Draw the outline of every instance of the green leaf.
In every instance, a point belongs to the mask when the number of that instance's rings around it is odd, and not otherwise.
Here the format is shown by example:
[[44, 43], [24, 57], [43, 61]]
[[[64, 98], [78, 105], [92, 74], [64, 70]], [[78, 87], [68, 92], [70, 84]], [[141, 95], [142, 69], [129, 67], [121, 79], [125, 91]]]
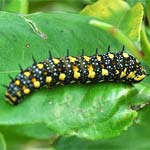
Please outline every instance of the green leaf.
[[[35, 149], [34, 150], [38, 148], [39, 149], [44, 150], [42, 149], [47, 150], [49, 150], [51, 148], [52, 150], [51, 143], [55, 142], [55, 139], [56, 141], [58, 137], [56, 136], [55, 138], [55, 136], [49, 139], [37, 139], [35, 136], [35, 139], [28, 137], [30, 136], [24, 137], [24, 134], [18, 134], [14, 132], [15, 128], [14, 127], [10, 126], [11, 127], [6, 126], [4, 130], [4, 127], [0, 128], [3, 130], [3, 135], [4, 135], [7, 146], [7, 150], [17, 150], [15, 149], [24, 150], [31, 150]], [[39, 133], [38, 130], [37, 133]], [[43, 136], [43, 135], [44, 134], [40, 135]], [[37, 129], [36, 126], [35, 128]], [[30, 129], [32, 128], [27, 128]], [[10, 128], [12, 127], [12, 129]], [[2, 148], [1, 150], [3, 150]]]
[[135, 5], [131, 9], [128, 4], [122, 0], [100, 0], [95, 3], [91, 5], [85, 7], [81, 12], [81, 14], [86, 14], [84, 15], [92, 16], [101, 20], [106, 23], [108, 23], [115, 26], [121, 30], [127, 37], [133, 41], [138, 41], [140, 37], [140, 33], [142, 20], [143, 14], [143, 7], [140, 2]]
[[147, 80], [146, 79], [143, 83], [135, 85], [135, 88], [138, 92], [134, 97], [132, 101], [131, 100], [130, 104], [136, 104], [134, 105], [145, 103], [150, 102], [150, 85], [147, 81], [146, 83]]
[[6, 150], [6, 145], [5, 140], [2, 134], [0, 132], [0, 150]]
[[141, 2], [144, 6], [147, 1], [148, 0], [125, 0], [132, 6], [136, 4], [136, 3]]
[[[56, 96], [55, 101], [52, 101], [50, 113], [54, 114], [45, 119], [48, 124], [51, 128], [55, 123], [55, 128], [52, 128], [63, 134], [69, 131], [71, 135], [75, 135], [86, 138], [95, 139], [111, 137], [118, 135], [130, 125], [132, 121], [137, 115], [135, 111], [133, 111], [126, 106], [121, 106], [123, 105], [119, 104], [124, 102], [124, 98], [130, 93], [128, 87], [122, 87], [122, 85], [115, 85], [111, 84], [106, 87], [104, 83], [102, 86], [95, 85], [91, 85], [88, 89], [81, 89], [78, 91], [73, 88], [68, 89], [72, 91], [69, 92], [67, 87], [62, 91], [60, 95]], [[46, 104], [45, 108], [50, 108]], [[107, 89], [110, 93], [105, 92]], [[59, 102], [62, 97], [63, 101]], [[66, 110], [66, 106], [69, 108]], [[99, 91], [96, 96], [97, 91]], [[75, 95], [75, 91], [76, 93], [76, 98]], [[110, 89], [115, 88], [112, 90]], [[50, 98], [53, 99], [55, 98]]]
[[3, 1], [4, 0], [0, 1], [1, 5], [1, 6], [0, 10], [12, 12], [21, 13], [26, 14], [28, 11], [28, 0], [11, 0]]
[[45, 124], [41, 123], [37, 123], [35, 124], [26, 124], [16, 125], [0, 126], [1, 132], [5, 135], [7, 136], [12, 135], [18, 135], [16, 136], [20, 135], [24, 137], [44, 140], [52, 138], [57, 135], [57, 134], [52, 131], [47, 127], [46, 126]]
[[[92, 84], [82, 85], [76, 84], [65, 86], [58, 86], [52, 89], [42, 89], [24, 98], [24, 102], [17, 106], [11, 106], [4, 102], [4, 96], [5, 90], [1, 88], [0, 97], [0, 125], [15, 125], [13, 126], [22, 125], [44, 123], [50, 130], [62, 135], [74, 135], [88, 139], [100, 139], [118, 136], [131, 125], [137, 116], [137, 112], [129, 107], [129, 101], [132, 101], [132, 95], [137, 96], [138, 91], [134, 86], [118, 83], [98, 83], [96, 84]], [[4, 12], [0, 12], [0, 44], [0, 55], [1, 59], [0, 70], [0, 79], [2, 84], [8, 84], [10, 81], [7, 75], [15, 76], [16, 74], [20, 72], [18, 68], [18, 64], [22, 64], [23, 68], [29, 66], [33, 63], [31, 58], [33, 54], [38, 62], [47, 58], [49, 49], [50, 49], [54, 57], [58, 57], [65, 56], [68, 48], [70, 49], [70, 55], [76, 56], [81, 55], [81, 49], [85, 48], [85, 52], [88, 56], [94, 54], [97, 47], [100, 47], [100, 53], [106, 53], [108, 44], [112, 44], [112, 52], [121, 49], [119, 43], [110, 35], [106, 32], [92, 27], [89, 23], [91, 17], [79, 15], [80, 14], [60, 13], [52, 13], [48, 14], [44, 13], [39, 13], [23, 16]], [[32, 129], [30, 136], [34, 137], [36, 132]], [[26, 133], [26, 128], [22, 128], [23, 134]], [[143, 84], [140, 88], [146, 88]], [[46, 135], [46, 129], [43, 134]]]
[[146, 15], [149, 25], [150, 23], [150, 10], [149, 12], [150, 8], [150, 1], [146, 1], [146, 7], [145, 5], [146, 9], [145, 7], [146, 11]]
[[[135, 125], [130, 128], [129, 129], [128, 131], [124, 133], [120, 136], [110, 139], [106, 139], [94, 141], [84, 139], [80, 139], [75, 137], [62, 137], [55, 145], [55, 149], [60, 150], [74, 150], [78, 149], [83, 150], [91, 149], [89, 150], [108, 149], [146, 149], [150, 149], [150, 141], [149, 143], [150, 135], [150, 129], [148, 126], [147, 128], [144, 126], [135, 124]], [[147, 116], [149, 116], [148, 114]]]
[[128, 4], [125, 2], [121, 0], [98, 0], [98, 1], [90, 5], [87, 5], [81, 12], [81, 14], [95, 17], [96, 18], [108, 23], [111, 24], [118, 26], [120, 25], [120, 20], [121, 22], [124, 16], [130, 8]]
[[141, 3], [138, 3], [135, 5], [127, 12], [126, 13], [123, 19], [120, 24], [120, 27], [123, 32], [127, 35], [127, 37], [133, 41], [138, 41], [140, 40], [140, 36], [141, 26], [143, 15], [143, 7]]

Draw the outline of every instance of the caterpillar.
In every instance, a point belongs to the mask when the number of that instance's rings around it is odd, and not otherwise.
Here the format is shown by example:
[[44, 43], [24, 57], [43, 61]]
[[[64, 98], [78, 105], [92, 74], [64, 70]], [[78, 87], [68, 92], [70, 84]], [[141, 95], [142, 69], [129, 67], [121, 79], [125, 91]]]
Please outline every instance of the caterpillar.
[[145, 78], [146, 74], [146, 70], [136, 58], [129, 54], [125, 52], [123, 47], [122, 51], [114, 53], [110, 52], [110, 48], [109, 46], [107, 53], [103, 54], [99, 54], [97, 49], [95, 54], [91, 56], [84, 55], [84, 50], [81, 56], [74, 57], [69, 55], [69, 51], [65, 57], [59, 58], [53, 58], [50, 52], [49, 57], [45, 61], [37, 62], [33, 56], [33, 61], [34, 61], [33, 65], [28, 67], [24, 71], [20, 65], [21, 72], [14, 78], [10, 77], [11, 81], [7, 87], [7, 90], [5, 94], [6, 99], [10, 104], [16, 105], [20, 103], [26, 95], [28, 95], [37, 89], [44, 87], [49, 88], [59, 84], [65, 85], [76, 82], [80, 83], [99, 82], [107, 81], [122, 82], [129, 83], [127, 84], [137, 83], [141, 81]]

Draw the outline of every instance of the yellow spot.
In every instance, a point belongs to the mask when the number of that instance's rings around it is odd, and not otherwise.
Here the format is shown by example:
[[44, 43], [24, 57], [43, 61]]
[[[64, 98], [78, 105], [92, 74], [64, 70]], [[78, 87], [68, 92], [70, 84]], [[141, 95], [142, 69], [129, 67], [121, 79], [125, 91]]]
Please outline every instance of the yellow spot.
[[75, 62], [76, 60], [76, 58], [71, 56], [69, 56], [70, 63], [71, 62]]
[[76, 71], [75, 73], [74, 71], [74, 78], [77, 79], [80, 77], [80, 73]]
[[123, 57], [126, 58], [130, 56], [126, 53], [123, 53]]
[[108, 70], [106, 69], [102, 69], [102, 76], [108, 76]]
[[47, 72], [42, 73], [45, 75], [47, 75]]
[[88, 75], [88, 78], [94, 78], [96, 73], [94, 71], [90, 71]]
[[40, 86], [40, 82], [38, 81], [36, 81], [33, 83], [35, 88], [39, 88]]
[[142, 67], [142, 71], [146, 72], [144, 67]]
[[55, 59], [55, 57], [53, 60], [54, 64], [58, 64], [60, 62], [59, 59]]
[[31, 80], [32, 82], [36, 82], [36, 78], [32, 78]]
[[42, 64], [37, 64], [37, 66], [39, 69], [43, 69], [44, 65]]
[[22, 90], [25, 90], [26, 88], [26, 86], [22, 86]]
[[29, 77], [31, 73], [27, 71], [23, 73], [25, 74], [24, 75], [28, 77]]
[[101, 61], [101, 57], [98, 55], [96, 56], [98, 61]]
[[126, 76], [126, 73], [127, 69], [125, 67], [124, 71], [121, 72], [120, 78], [122, 78]]
[[47, 76], [46, 79], [46, 83], [50, 83], [52, 81], [52, 77], [51, 76]]
[[23, 90], [24, 94], [29, 94], [30, 93], [30, 89], [27, 88]]
[[74, 72], [79, 70], [80, 69], [76, 66], [73, 66], [73, 70]]
[[63, 73], [60, 73], [59, 77], [60, 78], [58, 79], [63, 81], [66, 77], [67, 76]]
[[16, 102], [17, 98], [12, 96], [10, 96], [11, 100], [14, 102]]
[[[13, 102], [16, 102], [17, 98], [15, 97], [14, 97], [7, 92], [6, 93], [5, 95], [9, 97]], [[11, 102], [8, 98], [7, 101], [9, 101], [11, 104]]]
[[100, 64], [101, 68], [104, 68], [104, 64]]
[[20, 80], [16, 80], [15, 83], [16, 85], [20, 85]]
[[119, 69], [118, 71], [117, 69], [115, 74], [119, 74]]
[[109, 53], [108, 55], [110, 59], [113, 59], [114, 58], [114, 54]]
[[136, 62], [139, 63], [139, 61], [140, 60], [136, 59]]
[[134, 80], [139, 81], [145, 78], [145, 75], [138, 75], [140, 76], [136, 76], [134, 79]]
[[92, 70], [94, 70], [92, 65], [88, 65], [88, 70], [89, 74], [88, 72], [88, 78], [94, 78], [96, 73]]
[[16, 102], [17, 98], [12, 96], [10, 96], [11, 100], [14, 102]]
[[93, 71], [93, 66], [92, 65], [88, 65], [88, 71]]
[[88, 65], [88, 71], [93, 71], [93, 66], [92, 65]]
[[136, 71], [132, 72], [131, 71], [127, 77], [128, 78], [134, 78], [135, 76]]
[[85, 61], [89, 62], [90, 58], [91, 57], [85, 56], [84, 57]]
[[7, 96], [11, 95], [7, 92], [4, 94]]
[[79, 72], [78, 73], [79, 69], [77, 66], [73, 66], [74, 76], [75, 79], [78, 79], [80, 77], [80, 73]]
[[20, 97], [21, 97], [21, 92], [18, 91], [16, 94]]

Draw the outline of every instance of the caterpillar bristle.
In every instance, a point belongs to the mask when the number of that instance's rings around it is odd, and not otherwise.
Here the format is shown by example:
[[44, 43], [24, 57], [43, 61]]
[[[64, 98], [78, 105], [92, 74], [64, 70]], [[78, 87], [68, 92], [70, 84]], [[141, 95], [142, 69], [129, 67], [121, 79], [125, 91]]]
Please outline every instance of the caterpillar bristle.
[[0, 84], [1, 86], [7, 89], [8, 89], [8, 86], [4, 84]]
[[12, 76], [8, 75], [9, 78], [13, 81], [14, 81], [14, 78]]
[[49, 58], [51, 59], [52, 58], [52, 54], [50, 50], [49, 51]]
[[65, 56], [69, 57], [69, 49], [67, 49], [67, 55]]
[[98, 55], [98, 48], [96, 48], [95, 56], [96, 55]]
[[19, 63], [19, 68], [22, 73], [23, 71], [23, 69], [21, 65]]
[[149, 76], [150, 76], [150, 73], [147, 73], [144, 75]]
[[121, 52], [122, 54], [125, 50], [125, 46], [123, 45]]
[[32, 59], [34, 63], [32, 64], [36, 64], [37, 62], [33, 55], [32, 54]]
[[82, 49], [82, 55], [80, 56], [84, 56], [85, 54], [84, 49]]
[[109, 46], [108, 44], [107, 53], [110, 53], [110, 45]]

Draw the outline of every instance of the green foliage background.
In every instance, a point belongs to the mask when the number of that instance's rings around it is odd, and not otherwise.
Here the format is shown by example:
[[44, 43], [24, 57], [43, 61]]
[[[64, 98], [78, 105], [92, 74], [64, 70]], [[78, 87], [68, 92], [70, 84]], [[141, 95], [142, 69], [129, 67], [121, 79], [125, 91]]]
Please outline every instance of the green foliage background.
[[[80, 85], [75, 84], [63, 87], [59, 86], [50, 90], [43, 89], [26, 97], [24, 102], [17, 106], [11, 106], [4, 101], [4, 97], [5, 89], [0, 88], [0, 150], [14, 150], [18, 149], [22, 150], [39, 149], [82, 149], [120, 149], [124, 148], [129, 149], [133, 148], [137, 149], [139, 148], [150, 149], [150, 130], [149, 125], [150, 121], [149, 116], [150, 109], [149, 105], [150, 97], [150, 81], [148, 76], [144, 81], [133, 86], [119, 83], [107, 83]], [[89, 0], [76, 1], [70, 0], [58, 1], [40, 0], [0, 0], [0, 83], [7, 84], [10, 82], [8, 74], [14, 77], [19, 71], [18, 64], [21, 64], [24, 68], [32, 64], [32, 56], [33, 54], [39, 62], [47, 57], [50, 49], [54, 57], [66, 56], [66, 50], [69, 49], [71, 55], [76, 56], [81, 54], [81, 50], [85, 48], [85, 53], [88, 55], [94, 54], [97, 47], [100, 53], [106, 53], [108, 45], [111, 45], [111, 52], [120, 51], [124, 44], [127, 52], [131, 53], [135, 56], [146, 66], [150, 66], [150, 46], [149, 42], [150, 32], [149, 26], [150, 22], [150, 2], [145, 0], [129, 0], [125, 1], [121, 0], [99, 0], [101, 1]]]

